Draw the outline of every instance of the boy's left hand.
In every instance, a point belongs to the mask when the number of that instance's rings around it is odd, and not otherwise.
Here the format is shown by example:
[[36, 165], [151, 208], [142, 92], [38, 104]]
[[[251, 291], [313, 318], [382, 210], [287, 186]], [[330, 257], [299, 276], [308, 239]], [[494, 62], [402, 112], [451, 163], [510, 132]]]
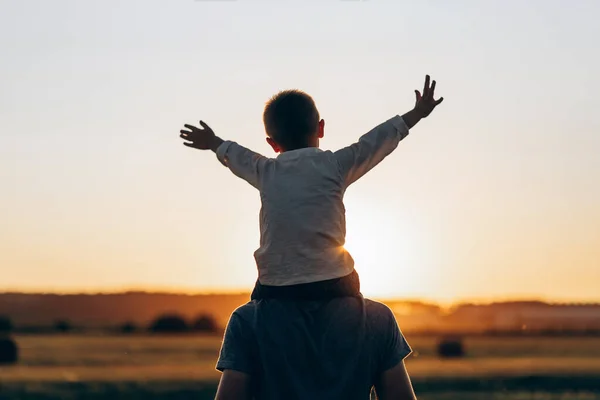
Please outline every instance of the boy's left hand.
[[415, 111], [417, 111], [420, 117], [423, 118], [427, 117], [433, 110], [433, 109], [443, 101], [443, 96], [437, 100], [434, 99], [434, 94], [436, 83], [434, 79], [430, 87], [430, 76], [426, 75], [424, 87], [422, 95], [418, 90], [415, 90], [416, 98]]

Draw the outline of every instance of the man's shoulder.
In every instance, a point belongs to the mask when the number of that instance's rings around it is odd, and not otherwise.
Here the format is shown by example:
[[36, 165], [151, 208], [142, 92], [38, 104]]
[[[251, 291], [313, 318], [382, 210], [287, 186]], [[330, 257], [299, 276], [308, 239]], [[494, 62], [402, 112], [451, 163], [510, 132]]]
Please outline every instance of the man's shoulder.
[[383, 332], [387, 331], [396, 321], [396, 317], [391, 309], [386, 305], [378, 301], [367, 299], [365, 299], [365, 309], [368, 323], [372, 331]]
[[382, 314], [393, 315], [393, 312], [390, 307], [383, 303], [378, 301], [367, 298], [364, 298], [365, 306], [368, 312]]
[[245, 319], [250, 318], [253, 316], [256, 311], [256, 302], [253, 300], [239, 306], [233, 311], [232, 316], [232, 317]]

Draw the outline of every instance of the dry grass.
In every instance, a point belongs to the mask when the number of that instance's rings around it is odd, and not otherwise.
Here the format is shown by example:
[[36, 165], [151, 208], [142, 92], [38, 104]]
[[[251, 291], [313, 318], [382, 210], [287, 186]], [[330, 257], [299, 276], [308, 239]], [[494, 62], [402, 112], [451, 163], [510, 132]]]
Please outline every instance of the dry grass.
[[[197, 399], [212, 397], [219, 374], [214, 368], [221, 342], [221, 337], [184, 336], [180, 337], [133, 336], [21, 336], [16, 338], [21, 352], [20, 365], [0, 368], [0, 398], [49, 399], [86, 398], [188, 398], [192, 392]], [[409, 371], [422, 392], [421, 399], [537, 399], [543, 400], [576, 399], [600, 400], [600, 395], [592, 392], [570, 392], [563, 388], [559, 393], [551, 391], [510, 391], [494, 390], [483, 395], [475, 388], [468, 392], [457, 392], [447, 386], [453, 379], [469, 379], [474, 383], [494, 379], [509, 379], [526, 376], [547, 376], [550, 383], [554, 376], [574, 376], [596, 382], [600, 380], [600, 338], [471, 338], [466, 340], [467, 358], [455, 360], [440, 360], [435, 355], [435, 338], [408, 338], [415, 352], [407, 362]], [[427, 389], [436, 386], [437, 392], [428, 393]]]

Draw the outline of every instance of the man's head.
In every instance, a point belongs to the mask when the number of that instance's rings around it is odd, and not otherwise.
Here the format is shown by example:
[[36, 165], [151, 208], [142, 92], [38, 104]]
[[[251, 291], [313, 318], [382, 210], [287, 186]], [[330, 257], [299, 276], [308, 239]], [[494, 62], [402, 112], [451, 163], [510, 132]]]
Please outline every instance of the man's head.
[[308, 94], [298, 90], [285, 90], [272, 97], [266, 104], [263, 115], [263, 121], [268, 138], [267, 142], [271, 145], [275, 152], [283, 152], [302, 148], [319, 146], [319, 140], [324, 134], [324, 120], [320, 119], [319, 113], [313, 100]]

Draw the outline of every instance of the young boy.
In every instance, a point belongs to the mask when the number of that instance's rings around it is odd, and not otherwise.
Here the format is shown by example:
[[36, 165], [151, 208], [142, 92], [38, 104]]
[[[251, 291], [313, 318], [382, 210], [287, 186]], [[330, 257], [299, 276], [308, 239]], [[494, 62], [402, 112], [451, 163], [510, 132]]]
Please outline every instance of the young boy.
[[[300, 398], [318, 398], [324, 392], [323, 383], [318, 383], [318, 376], [338, 374], [336, 379], [329, 379], [327, 385], [336, 380], [339, 387], [327, 387], [326, 393], [354, 393], [370, 386], [372, 379], [382, 379], [384, 371], [391, 370], [410, 353], [410, 348], [401, 334], [389, 308], [362, 298], [353, 259], [344, 248], [346, 230], [343, 197], [347, 187], [365, 174], [392, 152], [415, 124], [430, 114], [444, 99], [434, 100], [435, 82], [426, 76], [423, 93], [416, 91], [416, 103], [414, 108], [402, 116], [398, 115], [379, 125], [361, 137], [358, 142], [335, 152], [319, 150], [319, 141], [324, 137], [324, 124], [311, 97], [303, 92], [294, 90], [280, 92], [267, 103], [263, 116], [268, 143], [279, 156], [268, 158], [247, 149], [234, 142], [221, 140], [205, 122], [200, 121], [201, 129], [187, 124], [180, 136], [186, 146], [215, 152], [219, 161], [235, 174], [259, 190], [262, 204], [260, 212], [260, 247], [254, 254], [259, 274], [251, 299], [264, 302], [251, 302], [236, 311], [229, 322], [217, 369], [239, 371], [260, 377], [262, 398]], [[297, 382], [299, 376], [308, 376], [305, 381]], [[305, 391], [306, 397], [298, 396], [299, 391]], [[315, 377], [313, 368], [320, 369]]]
[[324, 124], [312, 98], [303, 92], [293, 90], [280, 92], [267, 103], [263, 117], [269, 145], [279, 154], [277, 158], [268, 158], [247, 149], [234, 142], [221, 140], [205, 122], [200, 121], [201, 128], [185, 125], [187, 129], [180, 132], [186, 146], [215, 152], [219, 161], [239, 177], [245, 180], [260, 191], [262, 206], [260, 213], [260, 247], [254, 254], [258, 270], [258, 277], [252, 298], [326, 298], [358, 294], [360, 290], [358, 277], [354, 269], [354, 261], [344, 247], [346, 230], [343, 197], [346, 189], [391, 153], [419, 120], [428, 116], [443, 99], [434, 100], [435, 80], [430, 84], [430, 77], [426, 76], [423, 93], [416, 91], [416, 103], [413, 109], [401, 116], [396, 116], [374, 128], [350, 146], [334, 152], [319, 150], [319, 141], [324, 137]]

